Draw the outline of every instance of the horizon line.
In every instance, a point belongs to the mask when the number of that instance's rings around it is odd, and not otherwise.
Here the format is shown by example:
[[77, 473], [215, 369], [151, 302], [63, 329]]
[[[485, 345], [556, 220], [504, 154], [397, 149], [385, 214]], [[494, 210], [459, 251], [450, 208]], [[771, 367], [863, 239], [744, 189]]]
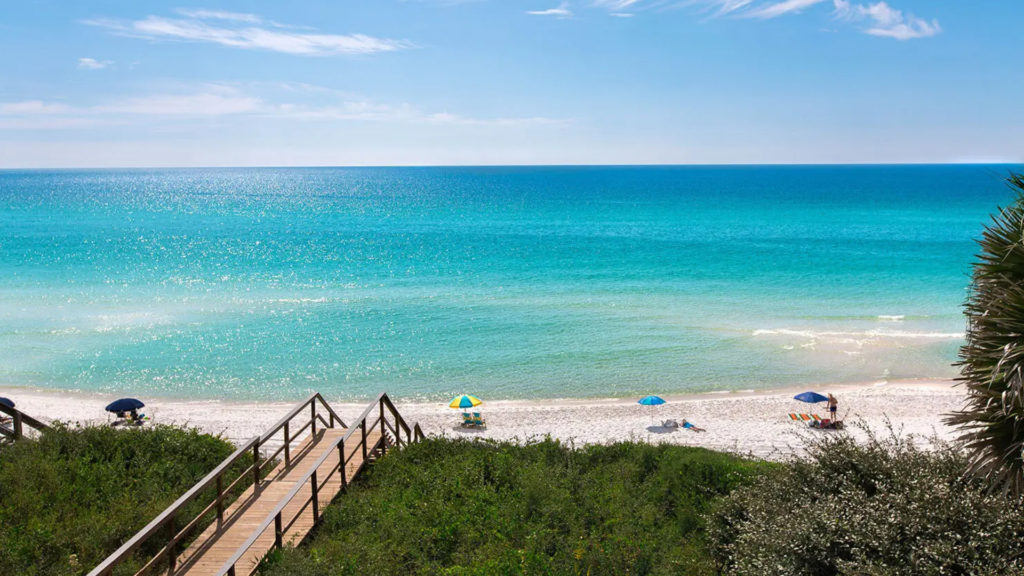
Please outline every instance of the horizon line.
[[1024, 165], [1024, 160], [1011, 161], [1007, 160], [986, 161], [916, 162], [812, 162], [808, 163], [784, 162], [750, 163], [592, 163], [478, 164], [318, 164], [302, 165], [298, 164], [280, 165], [232, 165], [228, 164], [196, 165], [113, 165], [81, 166], [44, 166], [0, 167], [0, 171], [91, 170], [179, 170], [202, 169], [269, 169], [364, 168], [589, 168], [620, 168], [723, 167], [844, 167], [955, 166], [1007, 166]]

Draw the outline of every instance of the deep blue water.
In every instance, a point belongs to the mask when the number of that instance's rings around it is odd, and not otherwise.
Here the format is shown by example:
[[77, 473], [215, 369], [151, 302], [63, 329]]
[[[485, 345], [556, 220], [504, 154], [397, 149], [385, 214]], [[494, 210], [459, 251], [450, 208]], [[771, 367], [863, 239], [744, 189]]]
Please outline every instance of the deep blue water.
[[335, 398], [362, 399], [383, 389], [405, 398], [438, 398], [465, 391], [489, 398], [613, 396], [953, 375], [974, 243], [993, 210], [1013, 197], [1002, 181], [1010, 166], [974, 166], [235, 169], [98, 171], [0, 171], [0, 384], [176, 396], [293, 399], [315, 388]]

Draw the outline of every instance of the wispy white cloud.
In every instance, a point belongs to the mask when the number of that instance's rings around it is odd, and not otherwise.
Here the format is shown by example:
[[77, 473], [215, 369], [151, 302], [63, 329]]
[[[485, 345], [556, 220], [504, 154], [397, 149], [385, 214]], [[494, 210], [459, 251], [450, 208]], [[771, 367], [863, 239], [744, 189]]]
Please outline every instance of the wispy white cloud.
[[93, 19], [84, 21], [85, 24], [103, 28], [120, 35], [151, 40], [170, 40], [211, 43], [237, 48], [263, 50], [295, 55], [318, 56], [353, 54], [367, 54], [396, 51], [413, 47], [409, 41], [380, 38], [363, 34], [325, 34], [281, 29], [284, 25], [273, 23], [264, 25], [258, 16], [250, 14], [205, 10], [179, 11], [183, 18], [170, 18], [150, 15], [140, 20], [129, 21], [108, 19]]
[[114, 63], [108, 60], [102, 60], [102, 61], [86, 57], [78, 60], [77, 68], [87, 70], [97, 70], [105, 68]]
[[526, 11], [526, 14], [541, 16], [553, 16], [559, 18], [570, 18], [573, 14], [569, 8], [568, 2], [562, 2], [558, 7], [542, 10], [530, 10]]
[[61, 103], [47, 103], [40, 100], [26, 100], [24, 101], [0, 103], [0, 115], [10, 116], [13, 115], [46, 115], [65, 114], [74, 110], [72, 107]]
[[612, 12], [608, 15], [615, 17], [624, 18], [629, 18], [634, 16], [634, 14], [633, 13], [623, 12]]
[[715, 15], [718, 16], [725, 15], [745, 9], [752, 4], [754, 0], [713, 0], [712, 3], [717, 5], [718, 9]]
[[641, 0], [594, 0], [592, 5], [599, 7], [605, 8], [613, 12], [621, 12], [634, 6], [640, 3]]
[[[864, 22], [868, 25], [862, 29], [864, 33], [875, 36], [895, 38], [903, 40], [933, 36], [941, 32], [941, 28], [937, 20], [928, 21], [893, 8], [884, 1], [866, 4], [858, 4], [848, 0], [832, 0], [833, 14], [836, 19], [848, 22]], [[687, 0], [688, 5], [703, 6], [713, 17], [728, 16], [747, 18], [771, 19], [808, 10], [828, 0]], [[595, 0], [599, 3], [629, 1], [627, 0]]]
[[905, 16], [902, 11], [893, 8], [883, 1], [867, 5], [853, 4], [848, 0], [834, 0], [835, 14], [837, 18], [852, 21], [866, 20], [870, 24], [863, 30], [866, 34], [903, 40], [928, 37], [934, 36], [941, 32], [941, 27], [935, 18], [930, 22], [910, 14]]
[[118, 99], [105, 104], [86, 106], [74, 106], [62, 103], [50, 103], [39, 100], [34, 100], [0, 103], [0, 117], [12, 117], [31, 118], [60, 116], [70, 119], [74, 117], [100, 119], [104, 117], [161, 116], [188, 117], [206, 117], [259, 112], [267, 108], [261, 99], [243, 94], [234, 89], [212, 84], [196, 92], [184, 94], [159, 94]]
[[248, 13], [241, 13], [217, 10], [195, 9], [177, 9], [175, 12], [188, 18], [204, 20], [212, 19], [255, 24], [262, 23], [262, 18], [257, 15]]
[[825, 1], [826, 0], [785, 0], [763, 5], [745, 12], [744, 16], [755, 18], [768, 19], [774, 18], [795, 12], [799, 12], [807, 8]]
[[123, 99], [108, 105], [93, 107], [91, 111], [102, 114], [121, 115], [177, 116], [219, 116], [259, 112], [265, 105], [260, 99], [231, 91], [215, 89], [192, 94], [174, 95], [153, 95]]
[[38, 130], [70, 129], [103, 125], [139, 125], [164, 119], [179, 122], [183, 120], [238, 117], [246, 116], [299, 121], [366, 121], [402, 123], [498, 126], [553, 124], [565, 121], [538, 116], [528, 117], [474, 117], [446, 112], [429, 112], [408, 104], [385, 104], [373, 102], [330, 89], [307, 85], [279, 86], [279, 91], [300, 98], [296, 100], [275, 100], [246, 93], [236, 87], [224, 85], [206, 85], [192, 92], [168, 94], [153, 94], [113, 100], [107, 103], [79, 106], [36, 100], [0, 102], [0, 128]]

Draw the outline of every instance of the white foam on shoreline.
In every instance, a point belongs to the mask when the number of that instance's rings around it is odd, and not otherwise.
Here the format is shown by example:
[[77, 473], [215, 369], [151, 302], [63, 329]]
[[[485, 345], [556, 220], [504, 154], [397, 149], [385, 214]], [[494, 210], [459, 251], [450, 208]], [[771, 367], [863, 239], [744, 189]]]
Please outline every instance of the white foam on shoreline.
[[752, 336], [788, 336], [812, 339], [840, 339], [852, 341], [867, 339], [960, 339], [965, 337], [964, 333], [946, 332], [916, 332], [893, 330], [876, 329], [861, 331], [823, 331], [788, 329], [758, 329], [753, 331]]

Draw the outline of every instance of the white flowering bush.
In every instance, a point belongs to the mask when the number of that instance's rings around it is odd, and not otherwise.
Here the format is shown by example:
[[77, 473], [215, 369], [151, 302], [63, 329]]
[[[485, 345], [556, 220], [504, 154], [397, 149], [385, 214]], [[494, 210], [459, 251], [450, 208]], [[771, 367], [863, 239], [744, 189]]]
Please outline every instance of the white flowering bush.
[[808, 455], [785, 464], [719, 501], [708, 517], [708, 537], [721, 573], [732, 575], [914, 575], [1024, 575], [1024, 501], [1016, 497], [991, 493], [982, 482], [964, 479], [967, 457], [960, 448], [937, 441], [927, 450], [891, 431], [883, 439], [868, 431], [868, 441], [858, 443], [847, 435], [822, 435], [810, 440]]

